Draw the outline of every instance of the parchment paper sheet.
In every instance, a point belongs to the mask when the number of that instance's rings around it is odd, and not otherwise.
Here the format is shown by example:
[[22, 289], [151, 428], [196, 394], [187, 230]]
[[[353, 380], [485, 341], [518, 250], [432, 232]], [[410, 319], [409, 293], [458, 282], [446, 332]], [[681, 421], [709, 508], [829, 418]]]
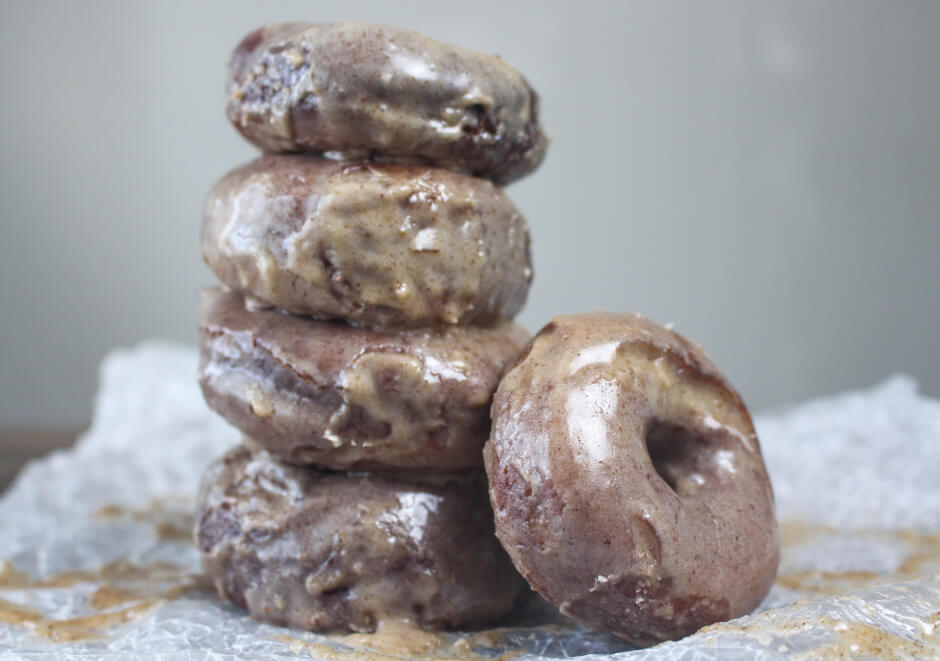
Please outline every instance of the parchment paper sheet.
[[[116, 350], [103, 361], [93, 425], [72, 450], [61, 451], [28, 466], [0, 501], [0, 660], [48, 658], [129, 658], [178, 659], [293, 658], [366, 659], [413, 658], [415, 653], [360, 654], [337, 640], [260, 624], [221, 602], [199, 577], [198, 557], [189, 540], [191, 499], [204, 465], [238, 441], [238, 434], [205, 407], [195, 382], [196, 355], [190, 347], [148, 342], [132, 350]], [[603, 659], [752, 659], [845, 657], [940, 658], [940, 402], [920, 396], [913, 380], [899, 375], [869, 390], [815, 401], [787, 411], [759, 416], [756, 424], [774, 484], [785, 545], [778, 583], [758, 613], [704, 629], [684, 640], [629, 652], [621, 642], [551, 617], [553, 624], [512, 628], [495, 633], [442, 636], [439, 649], [422, 652], [421, 658], [479, 658], [522, 649], [518, 659], [566, 658]]]

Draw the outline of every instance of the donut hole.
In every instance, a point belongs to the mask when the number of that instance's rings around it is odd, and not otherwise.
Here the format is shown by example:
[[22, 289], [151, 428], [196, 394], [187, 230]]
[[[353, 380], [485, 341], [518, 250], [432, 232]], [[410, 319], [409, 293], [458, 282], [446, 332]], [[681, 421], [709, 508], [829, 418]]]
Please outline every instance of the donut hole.
[[705, 481], [707, 474], [703, 469], [710, 451], [708, 439], [702, 434], [682, 426], [656, 420], [650, 427], [646, 435], [646, 447], [654, 469], [661, 479], [675, 492], [680, 496], [692, 495]]

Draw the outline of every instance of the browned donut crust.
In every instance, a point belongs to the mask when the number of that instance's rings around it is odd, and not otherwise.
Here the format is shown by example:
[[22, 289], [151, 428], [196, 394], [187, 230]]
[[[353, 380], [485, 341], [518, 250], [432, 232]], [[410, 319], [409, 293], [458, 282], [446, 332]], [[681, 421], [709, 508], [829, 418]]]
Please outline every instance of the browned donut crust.
[[237, 447], [210, 466], [205, 474], [197, 502], [195, 540], [203, 556], [203, 567], [221, 595], [243, 608], [257, 619], [317, 631], [373, 631], [381, 620], [408, 619], [425, 628], [455, 627], [492, 620], [508, 612], [523, 583], [495, 538], [483, 473], [350, 474], [330, 473], [280, 464], [267, 453]]
[[751, 419], [740, 397], [698, 346], [641, 316], [597, 313], [554, 318], [533, 340], [518, 364], [503, 377], [494, 399], [492, 435], [484, 450], [498, 537], [529, 584], [568, 615], [639, 645], [682, 637], [711, 622], [741, 616], [758, 606], [771, 587], [778, 563], [779, 546], [772, 491]]
[[527, 223], [503, 191], [485, 180], [427, 167], [361, 163], [345, 163], [312, 157], [269, 154], [232, 171], [214, 185], [207, 202], [202, 233], [203, 258], [224, 284], [292, 312], [322, 318], [342, 318], [357, 325], [373, 327], [415, 327], [437, 324], [486, 325], [512, 318], [524, 303], [532, 275]]
[[533, 171], [543, 159], [547, 143], [538, 122], [538, 96], [521, 75], [498, 57], [485, 55], [441, 43], [406, 29], [365, 23], [347, 22], [325, 25], [286, 23], [262, 27], [246, 36], [234, 51], [230, 61], [226, 115], [245, 138], [267, 151], [307, 151], [347, 160], [368, 158], [430, 164], [507, 183]]
[[383, 333], [295, 316], [272, 310], [248, 310], [240, 294], [219, 289], [203, 291], [199, 334], [200, 352], [199, 380], [208, 405], [257, 442], [290, 463], [313, 464], [339, 470], [387, 470], [421, 468], [457, 469], [482, 467], [482, 448], [490, 431], [489, 405], [504, 367], [523, 348], [529, 333], [512, 323], [493, 328], [453, 327], [437, 332]]

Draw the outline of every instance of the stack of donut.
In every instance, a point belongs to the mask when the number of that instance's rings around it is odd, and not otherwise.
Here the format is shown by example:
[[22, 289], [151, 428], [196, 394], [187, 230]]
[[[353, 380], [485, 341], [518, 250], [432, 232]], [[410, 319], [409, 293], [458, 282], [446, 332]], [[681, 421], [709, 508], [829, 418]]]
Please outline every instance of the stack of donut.
[[367, 24], [281, 24], [253, 32], [235, 49], [231, 62], [227, 116], [243, 135], [268, 153], [222, 178], [209, 195], [202, 235], [203, 255], [226, 288], [205, 291], [202, 300], [200, 381], [208, 404], [244, 433], [244, 443], [208, 468], [200, 494], [195, 537], [219, 592], [260, 619], [315, 630], [373, 631], [384, 619], [404, 619], [426, 628], [455, 627], [492, 620], [507, 612], [525, 582], [567, 615], [640, 646], [687, 635], [705, 624], [745, 614], [760, 605], [774, 579], [779, 553], [772, 491], [750, 415], [739, 395], [697, 344], [638, 315], [598, 313], [557, 317], [532, 339], [511, 320], [524, 302], [531, 276], [526, 223], [499, 187], [537, 168], [547, 145], [538, 123], [537, 96], [519, 74], [499, 59], [440, 44], [409, 31]]
[[309, 629], [371, 631], [384, 619], [407, 619], [428, 629], [485, 623], [506, 613], [524, 584], [495, 536], [481, 451], [490, 431], [489, 407], [503, 369], [522, 349], [529, 335], [511, 321], [524, 302], [532, 275], [527, 224], [499, 186], [533, 171], [544, 155], [546, 142], [538, 123], [537, 97], [520, 74], [499, 59], [444, 45], [407, 30], [360, 23], [331, 25], [280, 24], [253, 31], [236, 48], [230, 62], [227, 115], [238, 130], [266, 154], [222, 177], [209, 194], [201, 237], [203, 257], [225, 287], [203, 291], [200, 326], [200, 383], [207, 403], [244, 434], [244, 443], [208, 467], [199, 498], [197, 541], [219, 593], [261, 619]]

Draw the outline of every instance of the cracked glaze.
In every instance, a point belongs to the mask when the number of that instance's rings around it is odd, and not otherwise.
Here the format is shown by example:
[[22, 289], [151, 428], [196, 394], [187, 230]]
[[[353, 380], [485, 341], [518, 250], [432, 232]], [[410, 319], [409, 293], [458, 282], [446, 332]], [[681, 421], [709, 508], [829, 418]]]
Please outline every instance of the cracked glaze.
[[506, 195], [489, 181], [434, 168], [368, 163], [343, 163], [319, 158], [270, 154], [231, 171], [212, 188], [206, 205], [201, 241], [204, 259], [224, 284], [292, 312], [322, 318], [341, 318], [357, 325], [372, 327], [414, 327], [437, 324], [486, 325], [511, 318], [522, 308], [532, 276], [527, 223]]
[[282, 464], [267, 453], [239, 447], [212, 464], [205, 473], [197, 503], [195, 539], [206, 571], [220, 594], [261, 620], [317, 631], [372, 631], [385, 620], [408, 620], [425, 628], [454, 627], [488, 621], [507, 613], [523, 584], [496, 540], [482, 472], [451, 473], [429, 472], [406, 474], [330, 473]]
[[538, 123], [538, 97], [522, 76], [501, 59], [440, 43], [410, 30], [367, 23], [345, 22], [326, 25], [286, 23], [262, 27], [246, 36], [236, 48], [230, 59], [226, 114], [245, 138], [267, 151], [306, 151], [346, 160], [367, 158], [428, 164], [486, 177], [503, 184], [532, 172], [542, 160], [548, 143]]
[[490, 429], [489, 405], [504, 367], [523, 348], [529, 333], [511, 322], [494, 328], [450, 327], [435, 332], [415, 331], [384, 333], [285, 314], [272, 309], [249, 310], [241, 294], [216, 288], [202, 291], [199, 380], [207, 403], [252, 439], [290, 463], [318, 465], [338, 470], [424, 468], [456, 469], [482, 466], [482, 449]]
[[679, 335], [637, 315], [594, 313], [556, 318], [539, 333], [501, 382], [493, 403], [493, 430], [484, 452], [498, 535], [521, 573], [535, 589], [569, 615], [635, 643], [646, 644], [682, 637], [709, 623], [742, 615], [756, 608], [770, 589], [778, 562], [779, 547], [772, 492], [750, 416], [742, 400], [700, 348]]

